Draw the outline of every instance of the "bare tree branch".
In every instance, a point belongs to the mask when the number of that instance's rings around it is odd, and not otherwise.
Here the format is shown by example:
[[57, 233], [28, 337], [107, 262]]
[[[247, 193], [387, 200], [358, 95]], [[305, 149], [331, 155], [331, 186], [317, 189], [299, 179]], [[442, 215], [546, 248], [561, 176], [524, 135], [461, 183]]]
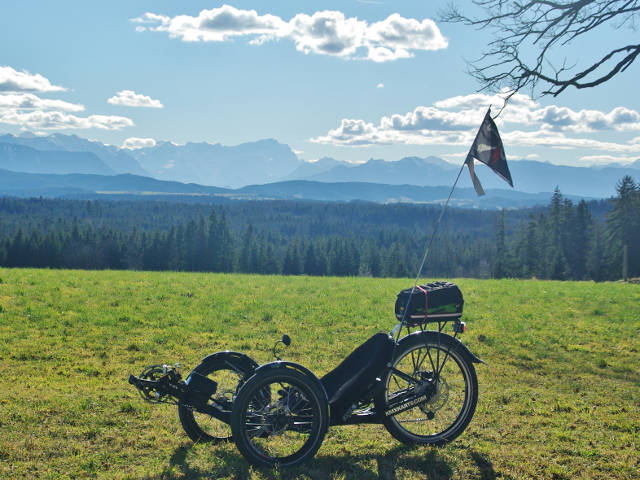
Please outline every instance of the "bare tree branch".
[[[640, 54], [640, 44], [622, 46], [593, 61], [590, 66], [578, 72], [574, 72], [575, 65], [567, 65], [566, 59], [558, 66], [554, 66], [550, 58], [554, 48], [564, 47], [606, 24], [614, 28], [630, 28], [635, 31], [640, 14], [640, 0], [473, 0], [473, 4], [486, 14], [479, 17], [466, 16], [452, 3], [439, 15], [442, 22], [461, 23], [481, 29], [489, 29], [495, 34], [480, 58], [469, 63], [469, 73], [480, 82], [481, 90], [496, 92], [508, 90], [510, 96], [523, 89], [530, 89], [533, 94], [540, 89], [540, 94], [557, 96], [569, 87], [578, 89], [591, 88], [606, 82], [628, 68]], [[531, 50], [538, 52], [527, 61], [527, 55]]]

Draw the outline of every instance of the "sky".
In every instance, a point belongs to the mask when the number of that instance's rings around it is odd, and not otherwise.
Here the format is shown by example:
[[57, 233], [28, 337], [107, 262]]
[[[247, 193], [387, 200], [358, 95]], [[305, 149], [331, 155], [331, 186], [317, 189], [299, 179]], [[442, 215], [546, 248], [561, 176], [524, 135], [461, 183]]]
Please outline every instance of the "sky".
[[[427, 2], [369, 0], [330, 2], [269, 1], [112, 1], [108, 2], [23, 0], [3, 3], [0, 9], [0, 133], [73, 134], [125, 148], [149, 147], [160, 141], [221, 143], [229, 146], [270, 137], [289, 145], [300, 158], [310, 161], [326, 156], [355, 163], [378, 157], [392, 161], [407, 156], [438, 156], [454, 163], [462, 163], [489, 104], [495, 113], [502, 106], [501, 98], [479, 92], [479, 86], [469, 74], [466, 61], [477, 58], [491, 39], [489, 32], [438, 22], [438, 13], [448, 2], [436, 0]], [[595, 89], [567, 90], [558, 97], [531, 98], [526, 92], [513, 98], [497, 119], [509, 161], [532, 159], [559, 164], [585, 166], [632, 162], [640, 158], [640, 97], [637, 92], [640, 65], [634, 63], [626, 72]], [[596, 33], [558, 52], [579, 64], [595, 54], [604, 54], [609, 47], [637, 43], [637, 31], [606, 26]]]

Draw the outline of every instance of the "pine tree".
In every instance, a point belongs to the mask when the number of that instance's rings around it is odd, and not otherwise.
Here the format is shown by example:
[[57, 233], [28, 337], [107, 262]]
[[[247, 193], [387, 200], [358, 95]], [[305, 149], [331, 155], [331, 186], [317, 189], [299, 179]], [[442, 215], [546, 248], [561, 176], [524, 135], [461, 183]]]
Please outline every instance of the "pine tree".
[[562, 240], [563, 207], [562, 202], [562, 196], [558, 187], [556, 185], [551, 201], [548, 222], [549, 220], [549, 233], [546, 254], [547, 268], [546, 277], [556, 280], [561, 280], [565, 278], [567, 269], [566, 262], [563, 251]]
[[606, 279], [604, 268], [605, 263], [604, 258], [605, 253], [602, 238], [602, 228], [599, 222], [595, 222], [592, 227], [591, 241], [589, 246], [589, 250], [587, 256], [587, 263], [586, 268], [588, 277], [596, 281], [602, 281]]
[[502, 278], [507, 276], [507, 259], [506, 261], [507, 253], [505, 239], [505, 232], [504, 209], [502, 209], [498, 216], [496, 232], [494, 257], [493, 268], [493, 278]]
[[283, 263], [282, 272], [286, 275], [299, 275], [302, 271], [302, 266], [297, 244], [295, 243], [290, 243], [287, 247]]
[[250, 223], [246, 229], [244, 234], [238, 263], [239, 271], [246, 273], [254, 272], [256, 267], [255, 263], [256, 253], [256, 246], [254, 236], [254, 231], [253, 227]]
[[616, 266], [614, 268], [620, 272], [622, 263], [622, 249], [626, 245], [628, 249], [629, 275], [634, 276], [640, 275], [640, 188], [630, 176], [625, 176], [618, 183], [616, 188], [618, 196], [613, 199], [613, 209], [607, 214], [608, 244], [613, 251], [609, 252]]

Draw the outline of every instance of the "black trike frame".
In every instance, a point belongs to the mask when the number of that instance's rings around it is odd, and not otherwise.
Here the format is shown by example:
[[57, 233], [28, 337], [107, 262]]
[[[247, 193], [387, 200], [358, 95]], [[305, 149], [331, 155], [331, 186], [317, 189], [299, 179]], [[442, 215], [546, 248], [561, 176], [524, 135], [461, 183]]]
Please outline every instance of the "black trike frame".
[[[383, 386], [381, 380], [391, 372], [409, 382], [414, 381], [412, 377], [393, 367], [398, 345], [410, 337], [421, 336], [427, 349], [430, 342], [439, 346], [436, 354], [440, 355], [441, 346], [445, 348], [445, 358], [441, 363], [438, 357], [435, 364], [439, 366], [435, 374], [436, 379], [444, 366], [451, 352], [455, 351], [472, 363], [485, 363], [475, 355], [456, 337], [464, 331], [464, 324], [457, 318], [437, 321], [438, 330], [425, 330], [426, 322], [413, 327], [402, 321], [388, 334], [393, 340], [393, 348], [387, 362], [378, 373], [376, 380], [366, 389], [345, 415], [339, 417], [331, 416], [330, 426], [365, 424], [379, 424], [383, 422], [385, 412], [377, 411], [373, 403], [373, 399]], [[150, 368], [162, 369], [162, 374], [156, 374], [152, 379], [130, 375], [129, 382], [141, 391], [143, 398], [154, 403], [170, 403], [181, 404], [197, 412], [209, 415], [227, 424], [231, 423], [231, 414], [208, 403], [207, 387], [214, 393], [216, 386], [206, 383], [212, 381], [194, 371], [183, 380], [176, 368], [158, 365]], [[312, 371], [297, 363], [279, 360], [259, 366], [249, 356], [238, 352], [225, 351], [215, 353], [204, 358], [201, 363], [209, 361], [217, 355], [223, 356], [230, 368], [239, 372], [244, 370], [233, 363], [234, 359], [245, 363], [249, 362], [256, 367], [250, 373], [254, 375], [269, 369], [290, 369], [298, 371], [316, 382], [324, 393], [327, 403], [329, 400], [324, 385]], [[454, 336], [444, 333], [443, 329], [453, 319]], [[416, 401], [418, 397], [407, 396], [398, 402], [408, 404]], [[408, 335], [399, 338], [405, 328]], [[243, 378], [237, 388], [238, 390], [247, 378]], [[388, 409], [397, 408], [395, 404]], [[430, 360], [433, 366], [433, 360], [429, 354]], [[193, 385], [197, 383], [199, 387]]]

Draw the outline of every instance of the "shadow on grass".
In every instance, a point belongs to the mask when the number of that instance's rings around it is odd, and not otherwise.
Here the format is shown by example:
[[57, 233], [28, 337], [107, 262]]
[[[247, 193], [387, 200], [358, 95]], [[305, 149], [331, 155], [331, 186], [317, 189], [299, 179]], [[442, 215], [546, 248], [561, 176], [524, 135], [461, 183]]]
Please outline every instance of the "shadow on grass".
[[150, 479], [175, 480], [179, 479], [183, 480], [208, 479], [224, 477], [239, 479], [244, 479], [249, 477], [249, 465], [239, 453], [230, 454], [223, 451], [212, 452], [212, 454], [220, 458], [225, 468], [204, 469], [192, 467], [187, 460], [187, 456], [194, 444], [187, 445], [182, 445], [175, 450], [171, 456], [169, 462], [169, 466], [157, 475], [147, 477]]
[[[348, 480], [369, 480], [376, 479], [395, 480], [397, 471], [402, 470], [402, 477], [421, 478], [432, 480], [446, 480], [453, 476], [453, 469], [438, 453], [435, 449], [417, 452], [413, 447], [399, 446], [382, 455], [372, 455], [318, 456], [297, 468], [281, 470], [261, 468], [255, 470], [260, 472], [260, 476], [270, 480], [293, 479], [301, 476], [322, 479], [338, 477]], [[218, 456], [224, 466], [205, 469], [191, 467], [187, 460], [190, 445], [183, 445], [176, 449], [170, 459], [168, 467], [158, 475], [150, 478], [173, 480], [189, 480], [217, 478], [221, 477], [239, 479], [249, 478], [251, 467], [239, 453], [218, 452], [212, 453]], [[495, 478], [491, 464], [485, 457], [472, 453], [483, 479]], [[372, 464], [376, 467], [366, 468], [361, 464]], [[494, 476], [486, 474], [490, 471]]]
[[497, 478], [493, 465], [486, 455], [477, 452], [471, 449], [470, 454], [471, 458], [478, 468], [478, 472], [482, 480], [493, 480]]

